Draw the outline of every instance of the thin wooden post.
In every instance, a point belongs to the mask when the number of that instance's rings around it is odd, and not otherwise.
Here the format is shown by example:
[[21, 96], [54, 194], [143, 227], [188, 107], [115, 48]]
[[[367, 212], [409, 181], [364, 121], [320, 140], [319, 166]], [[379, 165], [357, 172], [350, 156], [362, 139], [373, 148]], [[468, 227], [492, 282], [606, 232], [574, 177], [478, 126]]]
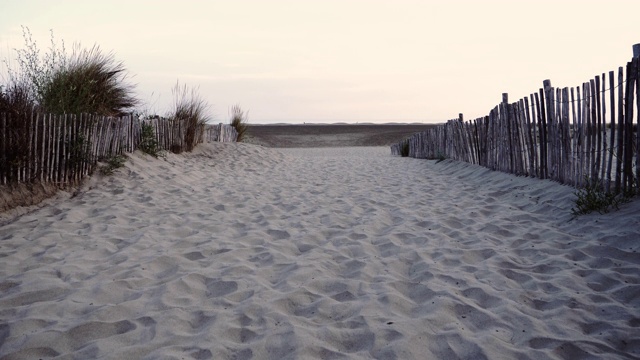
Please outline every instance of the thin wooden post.
[[29, 182], [31, 179], [31, 169], [33, 165], [32, 158], [32, 150], [33, 144], [32, 140], [34, 119], [33, 121], [33, 111], [31, 111], [29, 115], [25, 115], [25, 131], [24, 135], [27, 146], [28, 147], [25, 156], [24, 182]]
[[526, 175], [526, 156], [524, 156], [525, 147], [526, 147], [525, 143], [523, 120], [523, 111], [522, 100], [514, 103], [514, 131], [515, 139], [517, 150], [517, 166], [516, 170], [518, 175]]
[[60, 119], [60, 139], [58, 140], [60, 152], [58, 157], [59, 161], [58, 166], [59, 164], [58, 182], [59, 184], [64, 183], [66, 174], [67, 158], [67, 150], [65, 144], [67, 140], [67, 115], [61, 115], [59, 119]]
[[529, 101], [528, 97], [525, 97], [519, 101], [521, 101], [521, 105], [524, 112], [524, 116], [526, 124], [525, 131], [525, 139], [527, 144], [526, 149], [527, 158], [528, 162], [528, 176], [532, 176], [535, 174], [534, 163], [534, 155], [535, 147], [533, 142], [532, 129], [532, 125], [530, 112]]
[[538, 130], [539, 124], [538, 119], [538, 115], [536, 107], [535, 95], [530, 93], [531, 120], [532, 124], [532, 131], [533, 147], [532, 151], [534, 156], [534, 176], [540, 178], [539, 150], [539, 139]]
[[552, 107], [556, 110], [554, 110], [553, 136], [553, 167], [555, 176], [555, 180], [561, 183], [564, 183], [563, 175], [562, 152], [562, 131], [563, 133], [562, 124], [562, 93], [560, 88], [552, 90]]
[[555, 146], [556, 137], [555, 136], [556, 131], [555, 126], [555, 101], [554, 92], [550, 80], [545, 80], [544, 82], [546, 110], [547, 115], [546, 140], [547, 152], [546, 150], [547, 176], [551, 179], [556, 179]]
[[[585, 160], [585, 135], [583, 115], [584, 115], [584, 99], [582, 99], [581, 94], [580, 87], [576, 87], [577, 97], [578, 140], [577, 146], [577, 150], [579, 165], [578, 163], [577, 182], [577, 186], [582, 187], [583, 182], [584, 178]], [[583, 85], [583, 91], [584, 89], [584, 83]]]
[[600, 89], [600, 79], [597, 75], [594, 80], [595, 80], [595, 87], [592, 91], [592, 94], [596, 103], [595, 110], [595, 118], [596, 122], [595, 126], [596, 134], [596, 159], [594, 165], [594, 178], [600, 180], [600, 174], [602, 143], [602, 117], [601, 112]]
[[43, 180], [49, 182], [51, 178], [51, 164], [50, 160], [51, 148], [51, 133], [52, 129], [51, 118], [51, 114], [44, 115], [44, 121], [43, 123], [45, 127], [43, 133], [44, 134], [43, 149], [42, 156], [43, 154]]
[[47, 130], [47, 124], [46, 122], [47, 118], [38, 112], [38, 118], [42, 120], [42, 129], [41, 134], [42, 140], [37, 142], [41, 143], [40, 144], [40, 170], [38, 174], [38, 178], [40, 182], [44, 181], [45, 171], [46, 170], [45, 165], [45, 156], [44, 158]]
[[35, 181], [39, 178], [40, 174], [40, 169], [39, 144], [39, 118], [38, 114], [35, 109], [31, 109], [31, 115], [33, 124], [32, 128], [33, 130], [31, 155], [32, 157], [32, 165], [30, 181]]
[[569, 109], [569, 89], [566, 87], [562, 89], [562, 151], [563, 183], [574, 183], [571, 181], [573, 178], [572, 172], [571, 151], [571, 137], [570, 132]]
[[610, 143], [609, 156], [606, 174], [605, 192], [610, 192], [612, 180], [611, 175], [613, 159], [613, 154], [616, 148], [615, 143], [615, 136], [616, 126], [615, 117], [616, 111], [615, 104], [614, 71], [609, 71], [609, 88], [610, 97], [609, 99], [611, 108], [610, 125]]
[[630, 191], [633, 184], [633, 171], [632, 166], [633, 162], [632, 157], [633, 159], [633, 110], [634, 106], [633, 102], [634, 84], [636, 75], [634, 67], [638, 58], [635, 58], [627, 64], [627, 77], [625, 98], [626, 110], [624, 136], [625, 134], [624, 145], [623, 184], [623, 191]]
[[49, 114], [50, 126], [51, 130], [49, 140], [49, 156], [48, 154], [49, 162], [49, 182], [57, 182], [58, 164], [57, 157], [59, 141], [59, 135], [60, 131], [59, 126], [59, 116], [51, 114]]
[[616, 171], [615, 192], [618, 193], [622, 190], [622, 171], [624, 143], [624, 111], [623, 82], [623, 67], [619, 67], [618, 72], [618, 126], [617, 149], [616, 156], [617, 154], [616, 165]]
[[72, 122], [73, 138], [72, 142], [69, 145], [73, 152], [72, 156], [73, 156], [71, 164], [73, 169], [70, 178], [71, 183], [75, 184], [78, 178], [81, 171], [81, 166], [82, 158], [81, 160], [82, 153], [81, 155], [82, 146], [81, 148], [82, 135], [81, 114], [72, 115], [73, 124]]
[[7, 118], [8, 114], [4, 113], [0, 113], [0, 118], [2, 126], [1, 132], [0, 136], [2, 141], [1, 146], [2, 151], [0, 155], [0, 183], [7, 184], [7, 175], [8, 165], [6, 155], [7, 144], [8, 138], [6, 133], [7, 123]]
[[601, 128], [601, 139], [602, 143], [601, 160], [602, 160], [601, 167], [601, 173], [599, 177], [603, 182], [606, 190], [607, 185], [606, 182], [607, 150], [607, 146], [608, 146], [606, 137], [607, 133], [606, 118], [606, 84], [605, 86], [606, 78], [604, 72], [602, 75], [602, 91], [599, 91], [599, 96], [601, 96], [601, 110], [602, 116], [600, 120]]
[[597, 106], [596, 102], [597, 96], [595, 88], [595, 82], [592, 78], [589, 83], [589, 101], [590, 105], [589, 110], [590, 111], [589, 118], [590, 120], [589, 127], [590, 149], [589, 147], [590, 165], [590, 177], [593, 181], [597, 181], [597, 163], [596, 159], [597, 137]]
[[[20, 147], [24, 147], [26, 142], [26, 135], [28, 130], [27, 123], [23, 117], [19, 122], [15, 122], [14, 128], [18, 128], [20, 129], [17, 134], [17, 142]], [[23, 182], [25, 177], [25, 163], [27, 160], [23, 153], [19, 153], [18, 156], [18, 163], [17, 161], [18, 182]]]
[[635, 67], [636, 103], [637, 109], [638, 109], [636, 125], [636, 141], [635, 146], [636, 152], [635, 156], [636, 160], [635, 167], [636, 165], [636, 173], [635, 177], [636, 193], [640, 193], [640, 44], [636, 44], [638, 54], [634, 57]]
[[635, 43], [632, 47], [633, 53], [633, 57], [635, 58], [640, 57], [640, 43], [636, 44]]
[[81, 168], [80, 179], [82, 179], [89, 173], [90, 159], [91, 153], [89, 131], [88, 118], [87, 120], [88, 114], [81, 114], [82, 133], [84, 137], [83, 147], [82, 152], [82, 161]]
[[547, 172], [546, 153], [546, 124], [545, 117], [546, 111], [544, 107], [544, 90], [539, 88], [539, 93], [535, 93], [536, 111], [538, 115], [540, 147], [540, 178], [544, 179], [548, 178]]
[[575, 89], [571, 87], [571, 98], [572, 124], [572, 129], [571, 136], [572, 144], [571, 149], [572, 153], [571, 157], [572, 165], [572, 172], [571, 177], [573, 186], [576, 186], [579, 182], [578, 176], [579, 172], [578, 167], [580, 165], [579, 160], [579, 150], [578, 146], [579, 136], [578, 124], [576, 114], [576, 110]]

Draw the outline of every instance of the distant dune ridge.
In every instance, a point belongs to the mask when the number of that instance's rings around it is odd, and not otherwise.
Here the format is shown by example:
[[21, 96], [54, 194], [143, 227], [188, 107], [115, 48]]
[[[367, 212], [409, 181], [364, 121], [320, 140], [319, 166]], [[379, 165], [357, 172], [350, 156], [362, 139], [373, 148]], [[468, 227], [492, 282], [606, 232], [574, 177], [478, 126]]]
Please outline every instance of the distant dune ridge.
[[198, 146], [192, 154], [168, 154], [166, 161], [135, 153], [125, 167], [110, 177], [95, 177], [74, 197], [61, 198], [0, 228], [0, 359], [50, 358], [169, 359], [527, 359], [640, 358], [640, 202], [625, 204], [619, 212], [571, 219], [572, 189], [552, 182], [512, 176], [467, 164], [392, 157], [388, 147], [267, 148], [250, 144], [211, 144]]

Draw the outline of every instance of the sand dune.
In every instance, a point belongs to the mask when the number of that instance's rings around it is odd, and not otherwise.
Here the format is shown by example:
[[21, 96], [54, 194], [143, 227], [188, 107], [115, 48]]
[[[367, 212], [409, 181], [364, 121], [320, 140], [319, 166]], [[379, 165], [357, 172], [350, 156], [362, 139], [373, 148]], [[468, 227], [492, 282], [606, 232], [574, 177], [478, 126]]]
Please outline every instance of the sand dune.
[[208, 144], [187, 155], [168, 155], [166, 162], [135, 153], [125, 167], [109, 178], [94, 178], [77, 197], [57, 200], [0, 228], [0, 359], [64, 358], [153, 359], [317, 359], [370, 358], [385, 359], [640, 359], [640, 202], [629, 203], [617, 212], [571, 219], [572, 189], [552, 182], [510, 176], [467, 164], [390, 157], [387, 147], [300, 149], [270, 149], [246, 144]]

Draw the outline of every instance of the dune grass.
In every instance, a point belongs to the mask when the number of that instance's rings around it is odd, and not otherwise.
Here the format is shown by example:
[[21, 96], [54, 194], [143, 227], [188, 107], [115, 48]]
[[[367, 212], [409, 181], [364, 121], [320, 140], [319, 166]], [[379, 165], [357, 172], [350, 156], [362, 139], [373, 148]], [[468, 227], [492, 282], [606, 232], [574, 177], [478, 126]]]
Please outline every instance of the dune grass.
[[123, 167], [128, 159], [127, 155], [117, 155], [112, 157], [107, 160], [106, 164], [99, 169], [101, 174], [107, 176], [111, 175], [118, 169]]
[[31, 96], [27, 83], [21, 79], [17, 81], [12, 81], [5, 85], [0, 85], [0, 112], [10, 114], [14, 117], [20, 115], [25, 116], [30, 112], [34, 105], [34, 102]]
[[234, 105], [231, 110], [231, 118], [230, 125], [235, 128], [238, 134], [236, 141], [238, 142], [242, 142], [246, 133], [248, 129], [248, 115], [243, 111], [239, 105]]
[[[41, 112], [57, 114], [74, 114], [87, 113], [110, 116], [120, 116], [129, 113], [139, 102], [134, 93], [134, 86], [128, 83], [128, 74], [122, 62], [117, 61], [112, 53], [103, 53], [97, 45], [87, 49], [78, 44], [74, 45], [72, 54], [67, 54], [63, 40], [59, 46], [51, 33], [51, 44], [48, 52], [42, 55], [28, 28], [23, 26], [24, 49], [15, 49], [18, 68], [8, 67], [8, 85], [4, 87], [3, 96], [14, 109], [33, 108]], [[0, 109], [4, 111], [6, 104]]]
[[60, 114], [68, 113], [72, 114], [89, 113], [110, 116], [123, 116], [130, 112], [139, 103], [134, 94], [134, 87], [127, 82], [127, 72], [122, 62], [116, 61], [113, 53], [103, 53], [98, 46], [87, 49], [77, 48], [62, 68], [54, 72], [45, 84], [39, 99], [40, 105], [45, 112]]
[[625, 192], [616, 194], [616, 193], [605, 191], [602, 180], [597, 178], [590, 178], [586, 175], [584, 187], [574, 192], [575, 198], [575, 206], [571, 210], [573, 216], [585, 215], [595, 211], [601, 214], [605, 214], [613, 210], [619, 210], [619, 206], [630, 201], [637, 193], [634, 191]]
[[170, 119], [182, 122], [184, 127], [184, 139], [183, 137], [184, 148], [176, 144], [171, 148], [172, 152], [177, 153], [184, 151], [191, 152], [198, 142], [197, 134], [202, 134], [202, 130], [209, 119], [207, 112], [209, 109], [209, 105], [206, 101], [202, 99], [198, 92], [198, 88], [193, 88], [189, 89], [186, 85], [181, 85], [177, 82], [172, 91], [174, 98], [174, 107], [168, 117]]

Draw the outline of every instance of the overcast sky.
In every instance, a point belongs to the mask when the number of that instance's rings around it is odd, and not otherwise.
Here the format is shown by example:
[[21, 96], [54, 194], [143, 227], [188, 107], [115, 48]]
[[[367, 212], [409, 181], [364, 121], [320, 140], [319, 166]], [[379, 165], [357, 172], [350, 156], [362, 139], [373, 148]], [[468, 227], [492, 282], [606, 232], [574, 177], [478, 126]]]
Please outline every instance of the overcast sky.
[[251, 123], [290, 122], [443, 122], [463, 113], [467, 120], [485, 115], [500, 101], [502, 92], [508, 92], [512, 102], [541, 88], [544, 79], [551, 79], [553, 86], [578, 86], [594, 76], [623, 66], [632, 58], [632, 45], [640, 42], [640, 0], [603, 1], [535, 0], [492, 1], [466, 0], [433, 1], [403, 0], [312, 0], [154, 1], [118, 0], [100, 1], [0, 0], [0, 58], [12, 57], [13, 48], [23, 48], [21, 25], [27, 26], [44, 52], [50, 44], [49, 29], [68, 45], [78, 42], [87, 47], [97, 44], [105, 51], [113, 51], [129, 70], [146, 111], [164, 114], [172, 102], [171, 88], [177, 82], [200, 88], [200, 94], [210, 103], [215, 122], [228, 122], [229, 107], [239, 103], [249, 114]]

